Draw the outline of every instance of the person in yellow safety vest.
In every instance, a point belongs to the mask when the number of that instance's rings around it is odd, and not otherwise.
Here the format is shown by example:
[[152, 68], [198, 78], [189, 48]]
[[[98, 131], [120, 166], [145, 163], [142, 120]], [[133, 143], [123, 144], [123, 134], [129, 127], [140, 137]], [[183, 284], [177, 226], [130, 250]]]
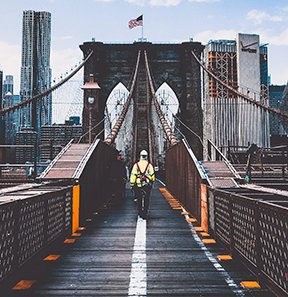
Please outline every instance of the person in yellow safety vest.
[[137, 199], [138, 212], [139, 216], [146, 220], [150, 201], [150, 194], [153, 184], [155, 180], [155, 175], [153, 166], [148, 161], [148, 154], [146, 150], [142, 150], [140, 153], [140, 160], [134, 164], [131, 172], [130, 179], [130, 186], [132, 190], [133, 190], [135, 194], [135, 198]]

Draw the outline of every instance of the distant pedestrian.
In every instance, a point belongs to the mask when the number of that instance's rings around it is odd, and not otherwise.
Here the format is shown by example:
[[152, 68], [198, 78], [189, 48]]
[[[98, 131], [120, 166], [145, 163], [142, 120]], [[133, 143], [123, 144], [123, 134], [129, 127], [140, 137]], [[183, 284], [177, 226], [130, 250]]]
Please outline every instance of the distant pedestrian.
[[112, 202], [116, 203], [117, 204], [122, 203], [125, 197], [125, 188], [127, 179], [127, 175], [126, 168], [124, 161], [121, 155], [121, 153], [119, 153], [116, 158], [116, 160], [113, 160], [111, 168], [111, 174], [110, 183], [109, 187], [112, 192]]

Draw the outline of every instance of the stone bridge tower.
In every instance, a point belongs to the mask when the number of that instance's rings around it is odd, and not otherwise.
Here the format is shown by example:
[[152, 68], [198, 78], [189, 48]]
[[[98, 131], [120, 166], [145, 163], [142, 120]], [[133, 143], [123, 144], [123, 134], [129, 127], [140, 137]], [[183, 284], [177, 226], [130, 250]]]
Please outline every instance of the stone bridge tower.
[[[184, 42], [180, 44], [153, 44], [149, 42], [136, 42], [132, 44], [105, 44], [101, 42], [86, 42], [79, 46], [83, 53], [85, 59], [92, 50], [93, 52], [92, 56], [85, 65], [84, 70], [84, 83], [88, 82], [92, 75], [100, 88], [98, 106], [92, 117], [92, 126], [99, 122], [103, 119], [106, 102], [111, 92], [118, 83], [122, 82], [129, 91], [134, 68], [136, 64], [137, 56], [139, 50], [146, 50], [156, 90], [165, 82], [170, 86], [178, 98], [180, 111], [178, 117], [192, 130], [202, 138], [203, 131], [202, 124], [201, 89], [201, 74], [200, 67], [192, 56], [191, 51], [193, 51], [200, 57], [204, 46], [198, 42]], [[202, 158], [202, 146], [198, 138], [185, 127], [180, 125], [180, 129], [187, 139], [198, 157]], [[89, 117], [87, 113], [89, 102], [86, 102], [84, 94], [83, 122], [84, 134], [87, 130]], [[93, 131], [94, 136], [104, 129], [102, 124]]]

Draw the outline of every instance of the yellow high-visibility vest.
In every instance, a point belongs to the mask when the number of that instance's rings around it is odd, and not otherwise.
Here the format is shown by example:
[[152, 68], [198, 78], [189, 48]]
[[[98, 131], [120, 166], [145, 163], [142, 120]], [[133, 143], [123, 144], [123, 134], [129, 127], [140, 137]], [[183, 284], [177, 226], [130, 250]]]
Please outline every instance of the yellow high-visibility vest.
[[[137, 187], [142, 187], [148, 184], [152, 185], [154, 183], [155, 179], [155, 175], [153, 166], [149, 163], [148, 167], [147, 167], [148, 161], [146, 160], [140, 160], [138, 163], [138, 167], [136, 162], [132, 169], [130, 177], [130, 185], [131, 189], [136, 183]], [[146, 179], [146, 181], [141, 181], [141, 177], [143, 173], [146, 174], [145, 175]], [[145, 173], [144, 172], [145, 171], [146, 168], [146, 171]], [[138, 168], [139, 165], [139, 169]]]

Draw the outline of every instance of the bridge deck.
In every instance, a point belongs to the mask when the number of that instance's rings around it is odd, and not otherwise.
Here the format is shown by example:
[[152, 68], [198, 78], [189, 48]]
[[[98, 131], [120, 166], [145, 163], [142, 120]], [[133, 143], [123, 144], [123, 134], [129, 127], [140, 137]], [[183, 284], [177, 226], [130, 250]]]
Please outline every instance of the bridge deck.
[[72, 244], [65, 244], [50, 252], [61, 256], [57, 261], [42, 261], [23, 275], [23, 279], [36, 281], [27, 291], [9, 289], [9, 292], [1, 292], [1, 296], [25, 296], [29, 297], [50, 296], [80, 296], [84, 297], [93, 296], [252, 296], [274, 296], [264, 289], [248, 290], [240, 286], [240, 281], [255, 280], [243, 267], [233, 261], [227, 262], [219, 262], [215, 256], [226, 252], [218, 245], [204, 245], [195, 230], [191, 222], [187, 222], [180, 209], [172, 209], [156, 186], [152, 193], [150, 212], [148, 220], [137, 219], [135, 204], [129, 190], [124, 204], [116, 208], [108, 209], [100, 214], [95, 214], [91, 222], [87, 222], [86, 228], [79, 237], [72, 237], [77, 240]]

